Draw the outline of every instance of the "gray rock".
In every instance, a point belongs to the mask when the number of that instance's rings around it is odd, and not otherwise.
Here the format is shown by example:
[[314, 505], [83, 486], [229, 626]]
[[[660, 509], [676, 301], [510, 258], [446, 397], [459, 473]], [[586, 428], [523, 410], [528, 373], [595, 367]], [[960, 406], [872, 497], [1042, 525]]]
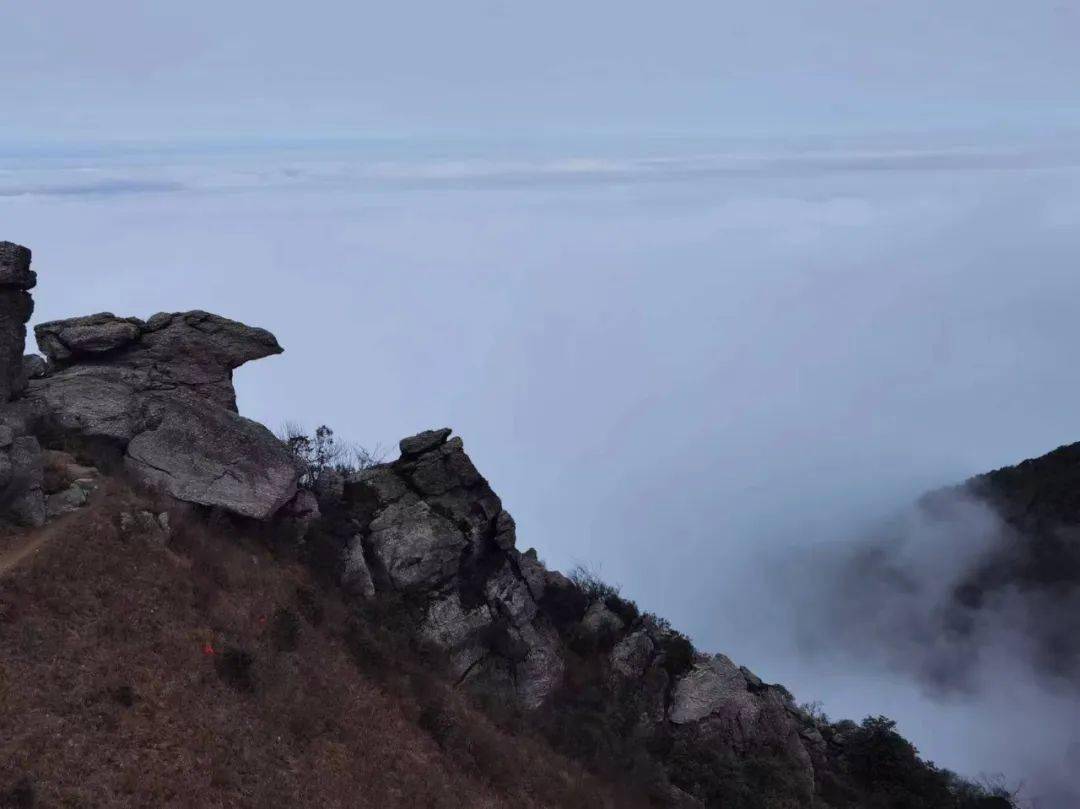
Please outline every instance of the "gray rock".
[[538, 601], [546, 585], [546, 572], [534, 557], [527, 558], [516, 552], [514, 521], [465, 453], [460, 438], [448, 439], [450, 430], [434, 430], [403, 440], [400, 460], [352, 474], [345, 482], [342, 505], [359, 534], [348, 542], [343, 580], [346, 589], [358, 589], [360, 599], [373, 590], [391, 589], [425, 597], [428, 604], [421, 635], [447, 653], [454, 675], [471, 688], [535, 709], [561, 684], [564, 668], [561, 641], [555, 629], [539, 615]]
[[498, 569], [488, 577], [484, 589], [485, 600], [501, 615], [505, 616], [510, 624], [520, 629], [530, 624], [537, 615], [537, 605], [531, 594], [526, 581], [514, 571], [509, 559], [506, 559]]
[[581, 620], [580, 625], [581, 630], [594, 637], [610, 636], [612, 637], [623, 631], [624, 623], [617, 615], [607, 608], [603, 601], [598, 600], [592, 603]]
[[76, 511], [83, 507], [87, 501], [87, 493], [80, 485], [74, 483], [68, 488], [56, 493], [46, 496], [46, 517], [52, 519]]
[[42, 378], [48, 375], [48, 365], [46, 360], [38, 354], [28, 354], [23, 356], [23, 375], [27, 380], [32, 379]]
[[521, 640], [526, 650], [524, 657], [514, 668], [514, 681], [516, 695], [525, 709], [534, 710], [540, 707], [555, 691], [562, 683], [565, 673], [565, 662], [561, 648], [561, 642], [556, 632], [548, 627], [529, 624], [519, 630]]
[[88, 495], [92, 492], [97, 490], [100, 486], [100, 481], [96, 478], [78, 478], [73, 481], [72, 485], [80, 488]]
[[10, 287], [0, 286], [0, 402], [7, 402], [21, 393], [26, 388], [26, 379], [23, 373], [22, 360], [25, 345], [26, 325], [33, 311], [33, 301], [28, 292]]
[[273, 334], [265, 330], [201, 311], [192, 311], [172, 314], [167, 324], [145, 332], [138, 345], [144, 359], [157, 364], [158, 373], [154, 380], [157, 385], [182, 386], [236, 412], [235, 393], [232, 383], [232, 371], [247, 362], [279, 354], [283, 351]]
[[642, 678], [653, 661], [655, 650], [655, 644], [647, 632], [643, 630], [639, 630], [626, 636], [615, 645], [610, 655], [610, 663], [614, 673], [626, 679], [635, 680]]
[[102, 440], [116, 444], [120, 449], [136, 434], [138, 427], [139, 398], [143, 390], [148, 388], [145, 378], [133, 369], [101, 365], [76, 365], [44, 378], [29, 380], [27, 395], [27, 405], [36, 416], [67, 435], [81, 439]]
[[455, 575], [459, 569], [462, 551], [469, 543], [455, 525], [422, 501], [403, 498], [384, 509], [371, 523], [367, 543], [373, 563], [377, 566], [376, 575], [384, 575], [391, 587], [398, 590], [417, 591], [431, 590]]
[[530, 549], [531, 553], [521, 554], [517, 559], [518, 568], [534, 600], [539, 603], [543, 598], [546, 590], [547, 575], [548, 571], [538, 559], [534, 550]]
[[138, 340], [143, 328], [143, 322], [135, 318], [119, 318], [111, 313], [101, 313], [93, 315], [41, 324], [34, 329], [39, 346], [49, 359], [56, 363], [66, 362], [75, 357], [95, 355], [115, 350]]
[[351, 595], [366, 600], [374, 597], [376, 590], [372, 576], [364, 554], [363, 539], [358, 533], [350, 541], [346, 548], [342, 578], [342, 587]]
[[745, 725], [751, 724], [757, 717], [761, 709], [760, 703], [748, 689], [746, 678], [742, 671], [725, 656], [717, 654], [715, 657], [699, 659], [688, 673], [677, 681], [674, 689], [669, 717], [674, 724], [688, 724], [716, 714], [734, 717]]
[[432, 602], [428, 608], [419, 634], [422, 638], [447, 652], [451, 662], [451, 674], [461, 680], [474, 671], [481, 662], [492, 655], [482, 639], [483, 632], [493, 624], [493, 617], [487, 605], [480, 605], [468, 610], [462, 604], [458, 591], [454, 590], [443, 597]]
[[6, 489], [12, 480], [14, 471], [12, 462], [8, 450], [0, 451], [0, 491]]
[[352, 508], [362, 506], [377, 510], [397, 501], [410, 492], [404, 480], [391, 468], [383, 466], [361, 470], [350, 477], [343, 485], [343, 497]]
[[9, 447], [0, 451], [5, 460], [1, 465], [6, 481], [0, 489], [0, 515], [12, 522], [26, 526], [41, 526], [46, 520], [45, 500], [42, 489], [43, 477], [43, 466], [41, 450], [36, 437], [21, 435], [13, 439]]
[[453, 430], [447, 428], [435, 430], [429, 430], [401, 440], [399, 446], [402, 457], [418, 455], [439, 447], [446, 441]]
[[515, 540], [513, 520], [504, 511], [500, 500], [466, 455], [460, 438], [455, 438], [430, 448], [421, 455], [411, 454], [403, 457], [391, 465], [392, 471], [403, 480], [409, 489], [415, 492], [440, 513], [445, 515], [463, 530], [471, 543], [485, 538], [492, 538], [505, 549], [512, 547]]
[[154, 394], [145, 403], [146, 427], [128, 443], [124, 465], [140, 479], [160, 486], [170, 495], [186, 502], [219, 507], [244, 516], [265, 520], [293, 498], [296, 492], [297, 472], [287, 448], [265, 427], [224, 408], [208, 406], [196, 396]]
[[700, 657], [691, 670], [677, 681], [673, 690], [669, 718], [676, 727], [688, 730], [697, 741], [743, 754], [766, 751], [786, 766], [797, 781], [799, 794], [808, 800], [814, 789], [814, 767], [810, 752], [800, 733], [803, 725], [793, 715], [780, 689], [758, 684], [723, 654], [711, 658]]
[[22, 358], [25, 348], [26, 324], [33, 311], [33, 302], [28, 290], [36, 285], [36, 275], [30, 270], [31, 254], [27, 248], [8, 242], [0, 242], [0, 403], [8, 401], [25, 389], [25, 380], [22, 367]]
[[503, 550], [508, 551], [514, 548], [516, 544], [516, 524], [512, 516], [507, 511], [503, 510], [497, 516], [495, 522], [495, 535], [493, 540], [495, 544]]
[[13, 287], [25, 290], [32, 289], [36, 284], [36, 274], [30, 269], [32, 254], [28, 248], [8, 241], [0, 241], [0, 286]]
[[318, 501], [314, 493], [308, 490], [299, 490], [288, 504], [285, 510], [292, 519], [300, 520], [305, 522], [319, 519], [321, 515]]
[[231, 371], [248, 361], [281, 353], [281, 347], [270, 332], [201, 311], [154, 315], [152, 327], [135, 318], [118, 318], [108, 313], [39, 324], [35, 329], [39, 347], [59, 369], [78, 364], [80, 359], [107, 351], [111, 370], [117, 371], [135, 391], [170, 390], [183, 387], [231, 410], [236, 410]]
[[91, 446], [109, 446], [139, 479], [162, 487], [166, 493], [188, 502], [220, 507], [244, 516], [266, 519], [295, 495], [298, 472], [290, 452], [266, 428], [237, 415], [231, 372], [243, 362], [282, 351], [271, 333], [201, 311], [155, 315], [147, 324], [136, 318], [120, 318], [108, 313], [41, 324], [35, 329], [39, 344], [54, 366], [49, 376], [30, 380], [25, 405], [37, 420], [62, 435], [89, 442]]
[[484, 481], [465, 453], [460, 438], [456, 438], [418, 456], [414, 465], [407, 467], [402, 463], [402, 468], [407, 468], [412, 482], [417, 489], [425, 495], [434, 496], [443, 495], [455, 489], [471, 487]]

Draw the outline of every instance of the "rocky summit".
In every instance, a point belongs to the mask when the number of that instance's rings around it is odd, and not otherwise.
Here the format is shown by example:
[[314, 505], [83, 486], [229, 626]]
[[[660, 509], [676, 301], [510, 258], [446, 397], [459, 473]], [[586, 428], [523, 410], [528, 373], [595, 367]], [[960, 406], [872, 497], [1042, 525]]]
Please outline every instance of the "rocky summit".
[[[625, 778], [651, 806], [806, 807], [914, 806], [994, 809], [999, 803], [959, 802], [948, 778], [926, 763], [886, 725], [822, 722], [798, 707], [786, 688], [765, 682], [724, 656], [699, 653], [684, 635], [588, 575], [567, 576], [546, 568], [535, 550], [519, 551], [515, 521], [449, 428], [425, 431], [400, 441], [400, 457], [389, 463], [305, 466], [291, 444], [238, 413], [232, 375], [244, 363], [282, 352], [273, 334], [205, 311], [156, 314], [145, 320], [102, 313], [39, 324], [34, 331], [42, 356], [25, 354], [25, 325], [32, 311], [30, 250], [0, 242], [0, 519], [13, 526], [39, 526], [51, 519], [75, 519], [108, 476], [205, 516], [286, 544], [360, 616], [376, 614], [376, 634], [400, 625], [411, 649], [433, 650], [452, 687], [522, 717], [557, 750], [605, 777]], [[170, 541], [174, 524], [161, 505], [122, 512], [116, 521], [122, 542], [140, 535], [158, 547]], [[251, 654], [234, 649], [218, 673], [245, 692], [255, 690]], [[442, 713], [424, 708], [418, 721], [445, 745], [450, 737]], [[876, 784], [878, 755], [885, 756], [898, 783]], [[910, 796], [906, 804], [867, 798], [885, 792]], [[357, 657], [371, 666], [372, 645], [356, 641]], [[281, 619], [287, 643], [297, 631], [294, 623]], [[335, 752], [345, 760], [363, 750]]]
[[38, 359], [25, 363], [29, 383], [21, 404], [28, 418], [53, 440], [92, 449], [102, 463], [117, 457], [136, 478], [158, 486], [178, 499], [207, 506], [216, 506], [247, 517], [267, 519], [296, 494], [297, 471], [291, 454], [265, 427], [238, 415], [231, 372], [245, 362], [282, 352], [271, 333], [202, 311], [156, 314], [146, 321], [104, 313], [41, 324], [34, 328], [39, 347], [48, 359], [43, 370]]

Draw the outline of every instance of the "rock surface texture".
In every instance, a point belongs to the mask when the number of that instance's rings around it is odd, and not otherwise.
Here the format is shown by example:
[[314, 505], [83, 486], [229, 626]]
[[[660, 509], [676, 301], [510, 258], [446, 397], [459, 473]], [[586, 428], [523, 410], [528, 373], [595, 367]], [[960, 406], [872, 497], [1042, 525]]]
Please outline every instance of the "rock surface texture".
[[33, 301], [29, 292], [36, 284], [36, 274], [30, 269], [31, 253], [27, 248], [8, 242], [0, 242], [0, 520], [21, 525], [41, 525], [45, 519], [45, 504], [42, 489], [42, 460], [37, 439], [27, 433], [25, 420], [9, 402], [21, 394], [27, 383], [23, 362], [27, 322], [33, 311]]
[[27, 248], [8, 242], [0, 242], [0, 401], [7, 402], [20, 392], [25, 386], [22, 364], [26, 333], [26, 324], [33, 311], [33, 301], [29, 292], [36, 284], [36, 274], [30, 269], [31, 253]]
[[92, 454], [120, 459], [132, 474], [181, 500], [224, 509], [246, 517], [267, 519], [296, 494], [297, 470], [291, 453], [266, 427], [238, 415], [232, 379], [233, 370], [248, 361], [282, 352], [271, 333], [202, 311], [157, 314], [146, 321], [106, 313], [41, 324], [34, 329], [39, 345], [49, 362], [49, 373], [29, 380], [25, 408], [41, 432], [57, 440], [76, 443]]
[[563, 670], [556, 631], [538, 615], [538, 607], [520, 568], [513, 520], [465, 453], [461, 440], [445, 429], [423, 433], [401, 441], [402, 456], [397, 462], [362, 471], [345, 480], [340, 503], [346, 517], [343, 537], [341, 578], [347, 590], [365, 599], [377, 592], [393, 592], [421, 606], [420, 635], [447, 651], [456, 677], [507, 696], [516, 696], [525, 706], [538, 707], [557, 685]]

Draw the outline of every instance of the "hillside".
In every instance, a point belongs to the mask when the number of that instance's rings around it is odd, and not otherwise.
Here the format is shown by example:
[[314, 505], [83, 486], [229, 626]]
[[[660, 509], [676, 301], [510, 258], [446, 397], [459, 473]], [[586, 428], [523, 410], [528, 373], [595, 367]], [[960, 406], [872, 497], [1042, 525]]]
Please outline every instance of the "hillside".
[[159, 313], [145, 320], [103, 313], [37, 325], [35, 332], [43, 357], [22, 355], [34, 279], [28, 250], [4, 242], [0, 247], [0, 338], [7, 364], [0, 376], [0, 515], [10, 526], [3, 537], [0, 655], [5, 690], [0, 727], [0, 783], [9, 804], [28, 806], [692, 806], [731, 809], [861, 808], [996, 809], [1012, 804], [923, 761], [884, 716], [834, 724], [801, 709], [784, 686], [766, 683], [722, 654], [702, 654], [677, 630], [587, 574], [565, 575], [545, 568], [536, 550], [520, 551], [514, 520], [448, 428], [403, 438], [398, 458], [386, 464], [339, 458], [330, 431], [281, 438], [238, 413], [231, 375], [242, 363], [282, 351], [272, 333], [205, 312]]
[[1021, 620], [1025, 635], [1033, 641], [1032, 662], [1039, 672], [1053, 679], [1058, 686], [1075, 690], [1080, 682], [1080, 443], [1057, 448], [1043, 456], [972, 478], [963, 485], [927, 495], [922, 504], [931, 514], [940, 511], [943, 504], [965, 497], [987, 506], [999, 521], [987, 535], [983, 548], [958, 581], [943, 611], [951, 629], [967, 636], [988, 625], [1003, 624], [1008, 620]]
[[[350, 614], [341, 599], [317, 586], [304, 566], [275, 556], [264, 541], [175, 512], [167, 543], [162, 530], [122, 525], [153, 503], [112, 482], [82, 511], [61, 520], [40, 550], [3, 574], [0, 602], [0, 673], [3, 685], [0, 719], [0, 782], [7, 791], [7, 804], [45, 806], [471, 807], [625, 805], [620, 797], [541, 745], [523, 737], [509, 738], [389, 641], [381, 645], [374, 617]], [[21, 536], [7, 536], [5, 550], [26, 540]]]

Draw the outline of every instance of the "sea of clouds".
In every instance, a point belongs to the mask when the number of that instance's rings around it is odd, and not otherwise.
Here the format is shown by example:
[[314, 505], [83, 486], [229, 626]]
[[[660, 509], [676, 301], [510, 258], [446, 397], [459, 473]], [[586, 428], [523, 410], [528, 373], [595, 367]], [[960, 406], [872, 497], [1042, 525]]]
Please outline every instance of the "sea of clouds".
[[[237, 372], [241, 411], [274, 426], [287, 419], [329, 424], [351, 440], [391, 447], [399, 437], [428, 427], [453, 426], [517, 519], [520, 539], [556, 567], [589, 562], [643, 605], [690, 632], [700, 647], [721, 651], [839, 717], [886, 713], [932, 760], [969, 774], [1000, 772], [1055, 809], [1077, 751], [1075, 696], [1053, 690], [995, 646], [983, 655], [996, 664], [971, 673], [977, 687], [944, 690], [901, 653], [917, 641], [888, 621], [856, 622], [851, 608], [917, 617], [922, 602], [867, 583], [836, 564], [836, 544], [870, 533], [925, 491], [1080, 439], [1080, 380], [1072, 373], [1080, 282], [1080, 139], [1066, 135], [1037, 141], [957, 135], [953, 138], [762, 142], [682, 137], [375, 139], [360, 142], [40, 145], [0, 149], [0, 237], [31, 245], [40, 277], [35, 321], [105, 310], [147, 317], [156, 311], [204, 308], [270, 328], [287, 352]], [[907, 529], [902, 569], [923, 587], [947, 587], [942, 571], [981, 542], [981, 531], [942, 535]]]

